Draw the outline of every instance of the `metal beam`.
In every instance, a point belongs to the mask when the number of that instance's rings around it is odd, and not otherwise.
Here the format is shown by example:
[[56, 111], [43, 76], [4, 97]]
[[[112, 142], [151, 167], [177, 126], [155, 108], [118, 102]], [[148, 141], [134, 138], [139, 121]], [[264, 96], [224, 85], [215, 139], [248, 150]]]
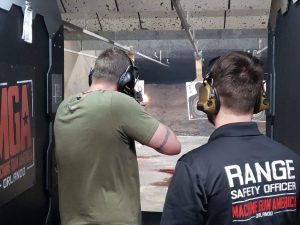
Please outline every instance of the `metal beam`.
[[127, 52], [135, 54], [147, 59], [151, 61], [167, 67], [169, 67], [168, 65], [161, 62], [143, 54], [139, 52], [135, 51], [130, 47], [125, 45], [123, 45], [114, 41], [104, 37], [92, 32], [85, 29], [79, 27], [73, 24], [64, 21], [64, 26], [68, 28], [88, 35], [97, 39], [105, 42], [115, 46]]
[[[255, 38], [267, 38], [268, 34], [267, 29], [251, 29], [247, 30], [235, 29], [211, 29], [209, 30], [195, 30], [195, 39], [232, 39]], [[126, 41], [127, 40], [182, 40], [186, 39], [186, 34], [184, 30], [163, 30], [159, 31], [143, 30], [138, 30], [134, 31], [121, 31], [117, 32], [118, 37], [118, 40]], [[96, 38], [86, 35], [81, 32], [74, 31], [70, 32], [67, 30], [65, 30], [64, 35], [64, 40], [96, 40]], [[110, 31], [97, 31], [96, 34], [107, 37], [109, 39], [115, 39], [116, 32]]]
[[196, 57], [201, 58], [201, 55], [200, 55], [197, 47], [195, 41], [195, 39], [191, 32], [190, 25], [189, 25], [185, 16], [185, 14], [182, 8], [179, 0], [172, 0], [173, 5], [176, 11], [178, 16], [180, 19], [182, 26], [184, 29], [195, 51]]
[[96, 59], [99, 58], [97, 56], [81, 52], [75, 51], [70, 49], [64, 48], [64, 51], [67, 52], [74, 54], [80, 55]]

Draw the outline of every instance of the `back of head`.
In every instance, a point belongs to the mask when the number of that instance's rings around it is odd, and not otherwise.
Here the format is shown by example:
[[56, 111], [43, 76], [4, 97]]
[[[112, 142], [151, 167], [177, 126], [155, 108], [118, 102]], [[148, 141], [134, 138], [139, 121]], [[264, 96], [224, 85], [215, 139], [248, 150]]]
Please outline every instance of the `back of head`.
[[213, 79], [213, 84], [218, 93], [220, 97], [221, 102], [221, 106], [225, 107], [238, 114], [243, 114], [252, 113], [255, 104], [262, 90], [263, 74], [263, 70], [262, 65], [258, 59], [247, 53], [235, 51], [220, 57], [214, 64], [211, 71], [211, 75], [210, 75]]
[[115, 48], [111, 48], [102, 52], [98, 57], [95, 63], [93, 74], [93, 81], [97, 81], [100, 80], [106, 82], [116, 83], [117, 82], [119, 78], [131, 64], [128, 56], [125, 51]]

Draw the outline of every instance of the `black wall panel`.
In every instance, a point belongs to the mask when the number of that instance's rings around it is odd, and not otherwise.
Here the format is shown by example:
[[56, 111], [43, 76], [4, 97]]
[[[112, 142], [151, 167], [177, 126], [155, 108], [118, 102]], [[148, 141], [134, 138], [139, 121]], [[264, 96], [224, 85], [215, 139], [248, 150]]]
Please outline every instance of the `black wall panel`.
[[[34, 138], [35, 160], [35, 182], [33, 186], [21, 194], [16, 194], [14, 198], [0, 207], [0, 225], [43, 225], [45, 223], [49, 208], [49, 189], [46, 188], [47, 176], [46, 170], [47, 150], [49, 146], [49, 125], [52, 117], [47, 112], [48, 97], [47, 94], [47, 84], [48, 78], [52, 73], [63, 74], [63, 29], [58, 30], [51, 42], [45, 22], [45, 18], [41, 15], [37, 14], [33, 22], [33, 43], [31, 44], [25, 42], [21, 39], [23, 26], [23, 13], [21, 8], [13, 5], [10, 11], [0, 10], [0, 63], [22, 68], [33, 68], [33, 72], [28, 74], [28, 71], [20, 71], [13, 76], [0, 72], [0, 76], [1, 82], [8, 81], [8, 83], [14, 82], [21, 79], [29, 78], [33, 84], [33, 100], [34, 104], [33, 115], [34, 129], [35, 133]], [[52, 198], [52, 209], [54, 209], [51, 213], [47, 224], [58, 224], [57, 192], [55, 184], [50, 183]], [[49, 157], [52, 158], [52, 149], [50, 148], [50, 153]], [[51, 20], [49, 14], [46, 19]], [[50, 171], [54, 168], [50, 164]]]
[[276, 140], [288, 146], [299, 153], [300, 153], [300, 140], [299, 136], [300, 122], [300, 65], [300, 4], [298, 3], [294, 4], [290, 3], [289, 9], [283, 16], [279, 11], [275, 30], [269, 29], [269, 68], [271, 72], [271, 99], [272, 107], [271, 112], [274, 116], [269, 118], [267, 133]]

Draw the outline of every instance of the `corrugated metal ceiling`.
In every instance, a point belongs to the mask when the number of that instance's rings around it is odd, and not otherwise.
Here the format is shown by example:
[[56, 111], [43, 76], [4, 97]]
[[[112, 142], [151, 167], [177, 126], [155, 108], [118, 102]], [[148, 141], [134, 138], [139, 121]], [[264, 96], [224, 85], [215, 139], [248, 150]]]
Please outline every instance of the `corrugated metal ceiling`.
[[[92, 31], [117, 31], [126, 30], [131, 31], [140, 29], [155, 30], [181, 30], [181, 24], [173, 7], [170, 0], [156, 0], [152, 1], [148, 0], [57, 0], [59, 4], [63, 19], [76, 25]], [[194, 29], [249, 29], [266, 28], [268, 19], [271, 0], [181, 0], [181, 4], [184, 10], [189, 12], [189, 22]]]

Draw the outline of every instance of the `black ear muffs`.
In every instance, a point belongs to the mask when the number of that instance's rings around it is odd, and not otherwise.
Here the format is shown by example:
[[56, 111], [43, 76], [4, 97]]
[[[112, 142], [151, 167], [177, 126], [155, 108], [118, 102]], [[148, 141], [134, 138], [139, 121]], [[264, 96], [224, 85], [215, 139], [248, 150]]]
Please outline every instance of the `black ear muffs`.
[[197, 104], [197, 109], [206, 113], [206, 114], [210, 114], [212, 115], [217, 114], [220, 108], [220, 100], [217, 92], [213, 85], [209, 80], [213, 80], [211, 79], [205, 79], [201, 85], [199, 87], [199, 98]]
[[[138, 78], [137, 68], [134, 64], [132, 60], [129, 57], [130, 63], [130, 64], [127, 68], [123, 74], [121, 74], [117, 82], [117, 90], [132, 97], [134, 97], [134, 89], [136, 82], [136, 81]], [[94, 70], [95, 69], [91, 69], [88, 76], [88, 83], [91, 87]]]
[[132, 63], [120, 77], [117, 83], [117, 89], [118, 91], [126, 94], [133, 97], [134, 95], [134, 89], [136, 81], [135, 70], [135, 69]]
[[256, 100], [256, 103], [255, 104], [253, 113], [256, 114], [260, 112], [268, 109], [269, 108], [269, 104], [267, 100], [267, 96], [266, 93], [262, 87], [261, 93], [258, 96]]

